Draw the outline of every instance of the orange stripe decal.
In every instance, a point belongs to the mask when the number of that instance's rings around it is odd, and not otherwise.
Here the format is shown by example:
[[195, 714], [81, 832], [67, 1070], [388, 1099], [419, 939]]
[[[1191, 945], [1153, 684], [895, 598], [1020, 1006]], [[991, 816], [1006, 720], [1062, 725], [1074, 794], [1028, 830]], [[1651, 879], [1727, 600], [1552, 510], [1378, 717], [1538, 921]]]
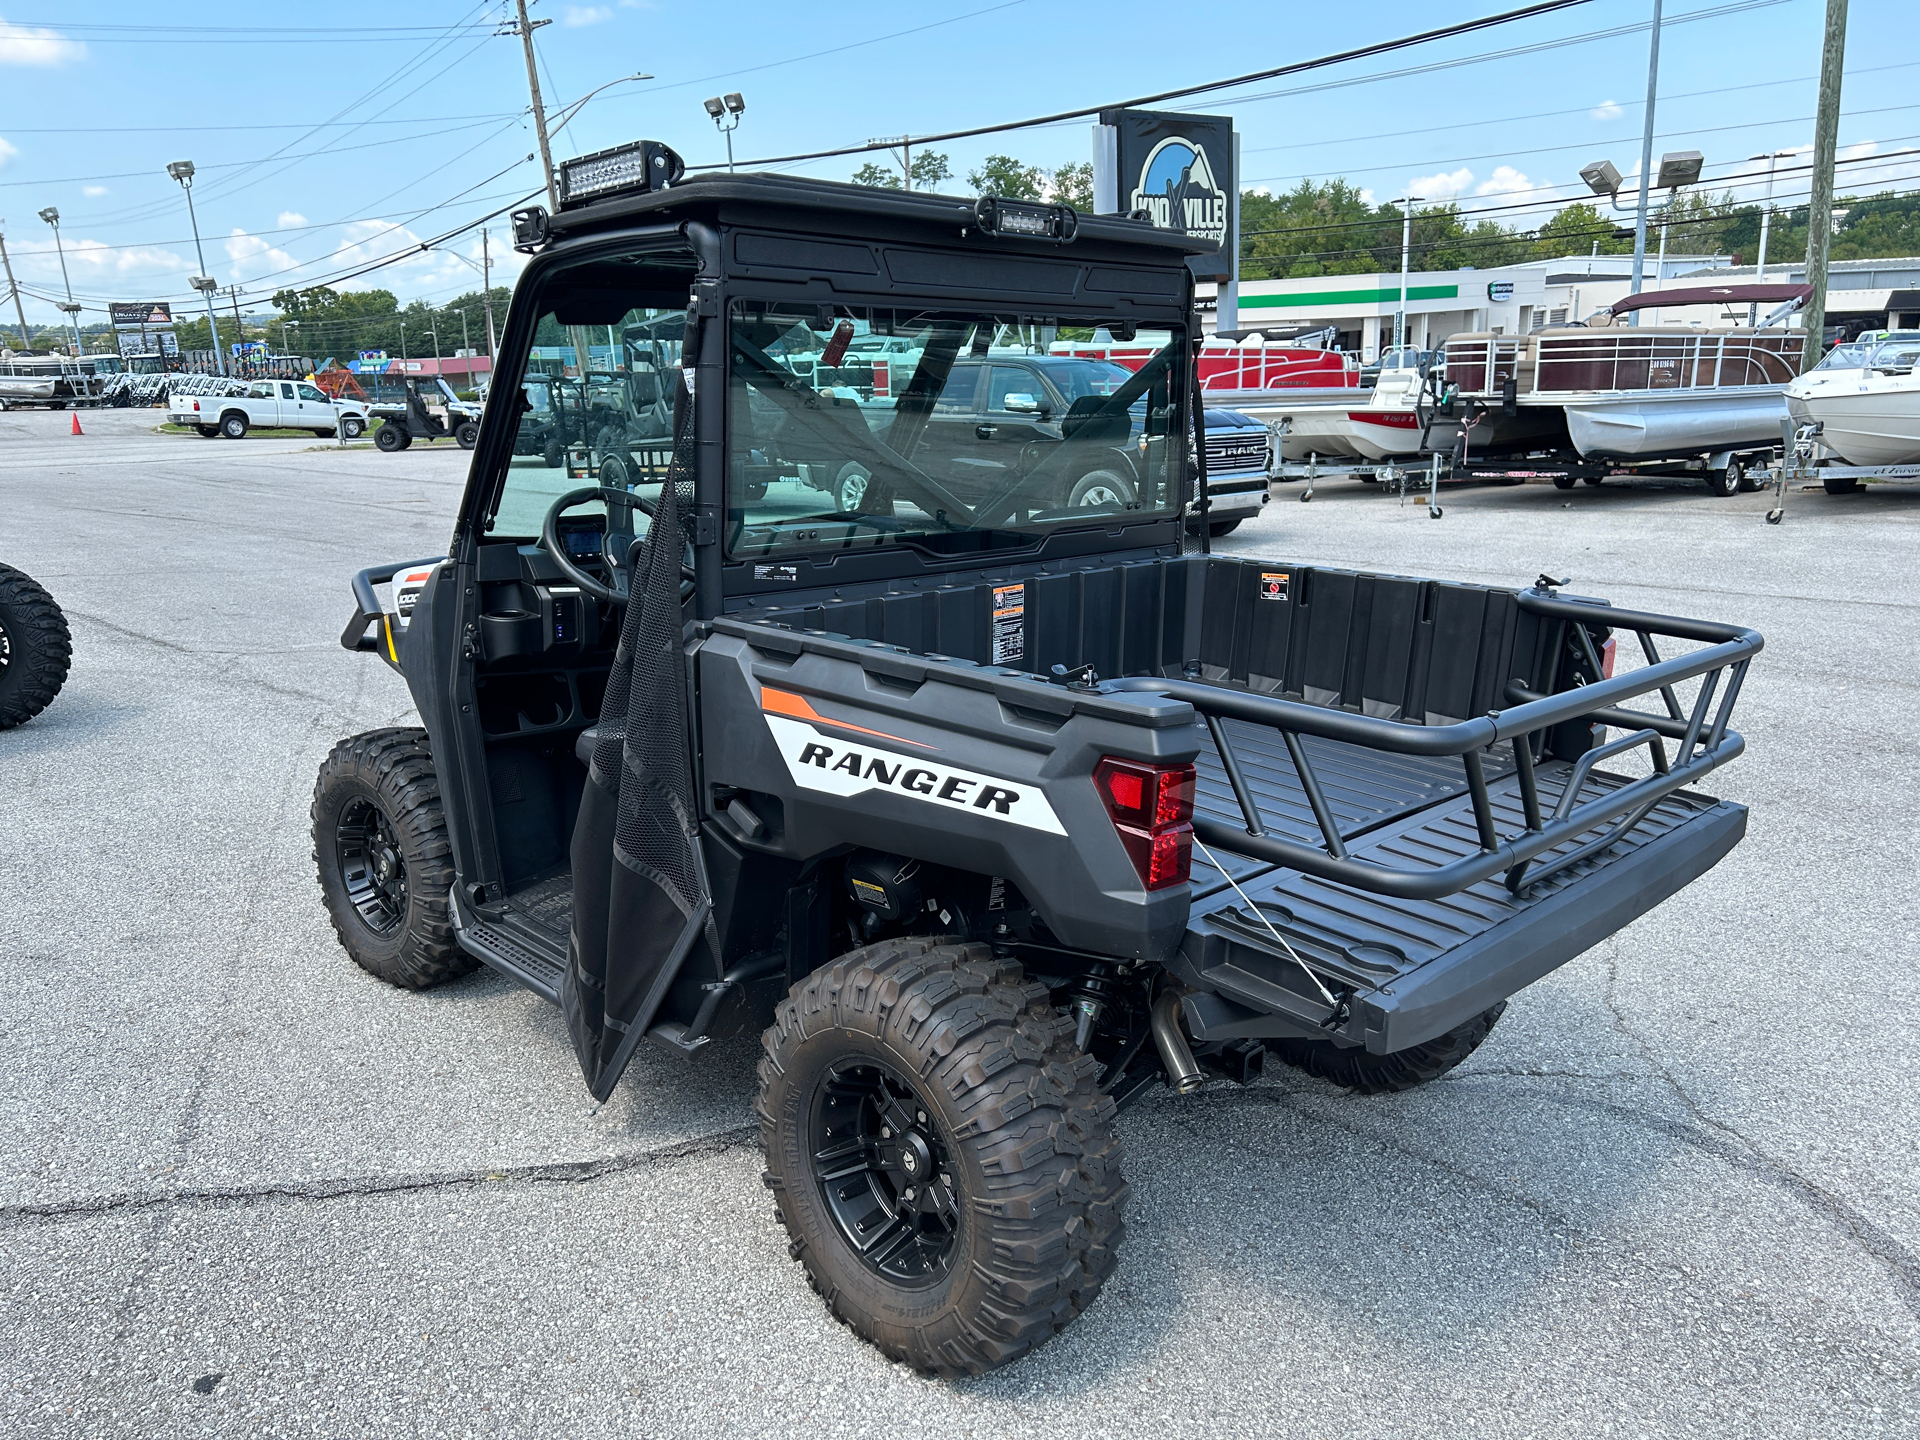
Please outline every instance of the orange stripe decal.
[[777, 714], [819, 725], [825, 725], [920, 748], [937, 749], [935, 746], [820, 715], [805, 696], [762, 686], [761, 699], [763, 710], [768, 713]]

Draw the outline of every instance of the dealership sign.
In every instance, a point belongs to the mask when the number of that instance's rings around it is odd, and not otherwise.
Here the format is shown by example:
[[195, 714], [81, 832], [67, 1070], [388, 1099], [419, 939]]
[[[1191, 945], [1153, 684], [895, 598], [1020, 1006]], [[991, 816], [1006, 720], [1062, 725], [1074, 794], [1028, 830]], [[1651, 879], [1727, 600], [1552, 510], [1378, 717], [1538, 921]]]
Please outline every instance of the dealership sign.
[[109, 306], [111, 322], [116, 329], [139, 329], [171, 326], [174, 322], [168, 302], [140, 303], [111, 302]]
[[1487, 296], [1490, 302], [1501, 303], [1511, 301], [1515, 293], [1515, 283], [1511, 281], [1495, 281], [1487, 283]]
[[1214, 243], [1220, 252], [1192, 257], [1189, 262], [1201, 278], [1221, 278], [1229, 272], [1235, 172], [1232, 118], [1134, 110], [1102, 111], [1095, 132], [1095, 210], [1100, 213], [1140, 214], [1155, 226]]

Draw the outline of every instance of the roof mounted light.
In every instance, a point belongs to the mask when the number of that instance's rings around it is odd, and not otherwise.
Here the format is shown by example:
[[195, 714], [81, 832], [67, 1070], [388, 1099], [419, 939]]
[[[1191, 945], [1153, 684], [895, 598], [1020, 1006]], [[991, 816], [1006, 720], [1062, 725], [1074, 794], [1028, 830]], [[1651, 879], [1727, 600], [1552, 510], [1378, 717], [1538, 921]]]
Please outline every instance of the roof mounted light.
[[510, 218], [513, 234], [514, 249], [523, 253], [533, 253], [547, 239], [549, 215], [544, 208], [536, 205], [512, 212]]
[[569, 209], [618, 193], [644, 193], [664, 189], [683, 178], [685, 167], [682, 158], [662, 142], [643, 140], [565, 161], [559, 168], [558, 185], [560, 209]]
[[985, 232], [1017, 237], [1050, 240], [1064, 243], [1072, 240], [1077, 232], [1078, 215], [1072, 206], [1065, 204], [1048, 204], [1013, 200], [992, 196], [982, 196], [975, 202], [974, 215], [976, 225]]

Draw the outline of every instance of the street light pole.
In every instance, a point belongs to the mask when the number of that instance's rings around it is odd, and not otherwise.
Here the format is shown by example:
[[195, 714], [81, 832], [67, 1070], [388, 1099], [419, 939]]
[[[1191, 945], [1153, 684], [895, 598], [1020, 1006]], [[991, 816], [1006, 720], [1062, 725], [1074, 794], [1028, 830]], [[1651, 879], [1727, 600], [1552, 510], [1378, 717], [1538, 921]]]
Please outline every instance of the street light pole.
[[77, 360], [82, 348], [77, 323], [77, 315], [80, 308], [73, 300], [68, 272], [64, 262], [64, 252], [59, 229], [59, 212], [54, 206], [39, 211], [39, 217], [53, 228], [67, 300], [60, 308], [67, 313], [73, 338], [74, 354]]
[[[1647, 95], [1644, 116], [1640, 187], [1637, 207], [1630, 293], [1639, 294], [1643, 289], [1649, 202], [1653, 179], [1651, 169], [1658, 81], [1658, 69], [1662, 19], [1662, 0], [1653, 0], [1653, 18], [1650, 45]], [[1630, 323], [1638, 325], [1639, 311], [1631, 315]]]
[[[1750, 156], [1749, 160], [1767, 159], [1769, 168], [1759, 236], [1755, 280], [1756, 284], [1764, 284], [1767, 261], [1771, 208], [1777, 158], [1788, 158], [1793, 152], [1770, 152], [1763, 156]], [[1757, 324], [1757, 302], [1749, 306], [1749, 327]]]
[[1399, 295], [1399, 304], [1396, 311], [1394, 348], [1398, 350], [1404, 346], [1407, 317], [1406, 313], [1410, 260], [1411, 227], [1415, 197], [1404, 197], [1403, 235]]
[[483, 278], [483, 302], [487, 325], [488, 347], [488, 356], [491, 361], [495, 353], [495, 336], [493, 310], [491, 303], [490, 270], [490, 256], [488, 232], [484, 227], [482, 232], [483, 248], [482, 272]]
[[167, 167], [167, 174], [181, 184], [186, 194], [200, 275], [208, 283], [195, 285], [202, 293], [206, 304], [209, 323], [211, 347], [213, 351], [217, 373], [224, 377], [228, 373], [220, 350], [213, 298], [214, 283], [205, 266], [204, 254], [197, 226], [197, 216], [191, 197], [192, 183], [196, 168], [191, 161], [171, 162]]

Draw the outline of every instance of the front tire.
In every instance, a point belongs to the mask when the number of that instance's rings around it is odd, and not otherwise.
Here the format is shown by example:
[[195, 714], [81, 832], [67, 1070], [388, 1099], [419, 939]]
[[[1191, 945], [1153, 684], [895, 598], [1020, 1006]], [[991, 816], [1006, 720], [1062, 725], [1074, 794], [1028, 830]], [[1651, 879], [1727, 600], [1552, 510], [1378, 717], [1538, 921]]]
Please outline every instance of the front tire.
[[63, 612], [49, 593], [26, 573], [0, 563], [0, 730], [12, 728], [38, 715], [58, 694], [71, 667], [71, 638]]
[[357, 439], [364, 433], [366, 426], [364, 421], [354, 416], [345, 416], [340, 423], [344, 436], [348, 440]]
[[976, 1375], [1014, 1360], [1057, 1333], [1091, 1303], [1115, 1264], [1129, 1191], [1120, 1171], [1121, 1149], [1111, 1130], [1114, 1102], [1097, 1089], [1098, 1063], [1073, 1047], [1071, 1023], [1052, 1008], [1047, 991], [985, 946], [909, 936], [854, 950], [795, 985], [764, 1036], [757, 1109], [776, 1211], [812, 1284], [837, 1318], [892, 1358], [943, 1376]]
[[375, 435], [375, 445], [381, 451], [387, 453], [396, 453], [405, 448], [406, 437], [403, 431], [390, 424], [383, 426]]
[[1287, 1039], [1267, 1042], [1275, 1057], [1312, 1075], [1366, 1095], [1400, 1092], [1439, 1078], [1460, 1064], [1482, 1043], [1505, 1010], [1507, 1002], [1502, 1001], [1470, 1021], [1418, 1045], [1386, 1055], [1376, 1055], [1360, 1047], [1342, 1047], [1329, 1040]]
[[320, 769], [311, 809], [314, 856], [324, 903], [341, 944], [357, 965], [390, 984], [417, 991], [469, 972], [478, 964], [455, 943], [449, 912], [449, 891], [455, 877], [446, 823], [426, 733], [421, 729], [397, 728], [371, 732], [339, 742]]
[[1088, 472], [1079, 477], [1069, 489], [1066, 501], [1068, 508], [1097, 507], [1104, 509], [1123, 509], [1134, 504], [1136, 497], [1132, 481], [1115, 469], [1099, 468]]
[[1730, 498], [1740, 493], [1744, 469], [1736, 462], [1731, 462], [1725, 467], [1708, 471], [1706, 483], [1710, 493], [1719, 498]]
[[470, 420], [459, 425], [455, 432], [455, 437], [461, 449], [466, 450], [474, 450], [479, 434], [479, 426], [477, 422]]

